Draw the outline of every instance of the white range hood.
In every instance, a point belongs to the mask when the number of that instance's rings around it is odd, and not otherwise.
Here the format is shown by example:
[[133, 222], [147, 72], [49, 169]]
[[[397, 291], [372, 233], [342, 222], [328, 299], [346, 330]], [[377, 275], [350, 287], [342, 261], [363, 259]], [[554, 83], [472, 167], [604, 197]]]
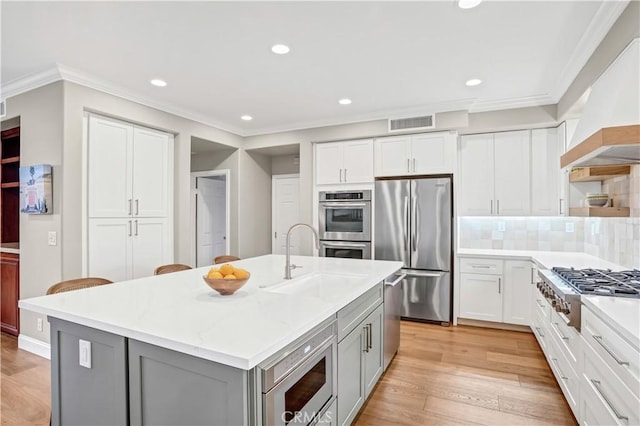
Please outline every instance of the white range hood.
[[640, 39], [635, 38], [625, 49], [594, 84], [567, 151], [561, 158], [561, 166], [566, 167], [629, 164], [640, 163]]

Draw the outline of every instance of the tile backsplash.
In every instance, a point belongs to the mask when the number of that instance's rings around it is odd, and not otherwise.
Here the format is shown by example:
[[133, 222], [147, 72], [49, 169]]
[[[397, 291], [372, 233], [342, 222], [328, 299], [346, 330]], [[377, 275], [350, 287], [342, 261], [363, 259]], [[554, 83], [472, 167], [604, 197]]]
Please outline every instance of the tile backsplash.
[[591, 218], [569, 217], [459, 217], [458, 222], [458, 239], [460, 248], [563, 251], [584, 252], [627, 267], [640, 268], [640, 218]]

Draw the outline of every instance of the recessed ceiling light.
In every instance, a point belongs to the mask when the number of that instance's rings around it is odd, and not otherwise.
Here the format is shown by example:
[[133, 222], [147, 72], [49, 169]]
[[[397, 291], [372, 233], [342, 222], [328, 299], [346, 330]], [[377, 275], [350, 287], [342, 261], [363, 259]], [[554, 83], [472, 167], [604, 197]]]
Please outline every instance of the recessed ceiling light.
[[458, 0], [458, 6], [463, 9], [470, 9], [475, 7], [479, 5], [482, 1], [483, 0]]
[[289, 53], [290, 49], [289, 47], [283, 44], [275, 44], [277, 45], [273, 45], [271, 49], [273, 53], [281, 55]]
[[473, 86], [477, 86], [481, 84], [482, 82], [482, 80], [478, 79], [471, 79], [465, 82], [466, 85], [471, 87]]
[[167, 82], [163, 80], [159, 79], [153, 79], [149, 82], [153, 85], [159, 87], [163, 87], [167, 86]]
[[244, 115], [240, 117], [241, 119], [245, 121], [249, 121], [253, 119], [253, 117], [249, 115]]
[[344, 105], [348, 105], [352, 103], [352, 100], [347, 98], [343, 98], [338, 101], [339, 104]]

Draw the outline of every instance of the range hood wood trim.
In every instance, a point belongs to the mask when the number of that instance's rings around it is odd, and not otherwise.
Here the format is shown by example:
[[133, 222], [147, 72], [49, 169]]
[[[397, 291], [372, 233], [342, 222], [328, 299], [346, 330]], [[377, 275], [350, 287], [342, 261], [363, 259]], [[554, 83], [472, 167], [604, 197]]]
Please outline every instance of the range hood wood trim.
[[631, 125], [627, 126], [623, 126], [604, 128], [599, 130], [561, 156], [561, 168], [569, 166], [589, 154], [603, 147], [618, 145], [624, 145], [640, 143], [640, 125]]

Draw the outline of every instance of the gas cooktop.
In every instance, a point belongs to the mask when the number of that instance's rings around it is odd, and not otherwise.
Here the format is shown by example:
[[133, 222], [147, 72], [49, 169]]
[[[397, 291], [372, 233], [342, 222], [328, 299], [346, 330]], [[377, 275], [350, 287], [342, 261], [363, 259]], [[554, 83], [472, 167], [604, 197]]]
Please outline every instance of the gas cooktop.
[[640, 298], [640, 270], [636, 269], [632, 270], [613, 272], [611, 270], [595, 269], [580, 269], [555, 267], [551, 270], [556, 274], [567, 284], [582, 294], [590, 294], [623, 297]]

